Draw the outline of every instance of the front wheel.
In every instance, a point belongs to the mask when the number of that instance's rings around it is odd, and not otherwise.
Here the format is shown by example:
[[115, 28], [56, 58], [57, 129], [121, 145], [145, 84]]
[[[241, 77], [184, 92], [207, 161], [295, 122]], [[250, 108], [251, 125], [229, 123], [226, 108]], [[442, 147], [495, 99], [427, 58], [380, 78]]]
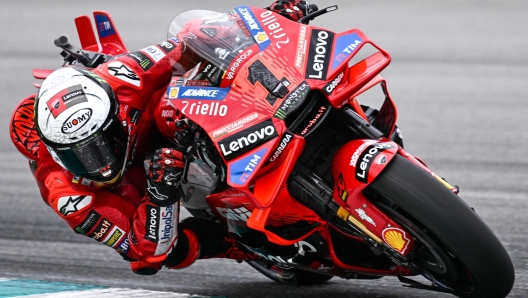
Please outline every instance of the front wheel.
[[491, 230], [475, 212], [462, 200], [429, 174], [401, 156], [396, 155], [387, 167], [368, 187], [366, 194], [375, 205], [400, 224], [412, 234], [416, 245], [409, 255], [414, 268], [435, 284], [435, 288], [449, 292], [461, 297], [506, 297], [514, 283], [514, 268], [508, 253]]

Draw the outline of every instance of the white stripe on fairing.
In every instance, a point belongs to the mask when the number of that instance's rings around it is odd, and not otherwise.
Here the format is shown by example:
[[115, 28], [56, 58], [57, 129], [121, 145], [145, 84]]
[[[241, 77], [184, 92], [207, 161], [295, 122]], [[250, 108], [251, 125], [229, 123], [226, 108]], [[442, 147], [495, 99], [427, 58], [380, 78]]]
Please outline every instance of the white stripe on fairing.
[[165, 298], [163, 297], [180, 298], [188, 297], [197, 298], [207, 298], [204, 296], [196, 296], [188, 294], [175, 293], [155, 291], [142, 290], [138, 290], [115, 288], [108, 288], [106, 289], [98, 289], [79, 291], [73, 291], [61, 292], [45, 294], [40, 294], [24, 296], [17, 296], [18, 298], [23, 297], [31, 298], [35, 298], [39, 297], [44, 298], [50, 297], [57, 298], [77, 298], [75, 297], [89, 298], [93, 297], [94, 298], [127, 298], [144, 297], [148, 297]]

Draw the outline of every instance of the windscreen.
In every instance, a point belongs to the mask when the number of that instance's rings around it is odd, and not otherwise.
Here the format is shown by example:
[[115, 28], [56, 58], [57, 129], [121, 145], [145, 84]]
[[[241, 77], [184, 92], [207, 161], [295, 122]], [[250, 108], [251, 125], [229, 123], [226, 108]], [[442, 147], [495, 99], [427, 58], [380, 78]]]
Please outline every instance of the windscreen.
[[234, 11], [227, 13], [221, 13], [205, 10], [190, 10], [182, 13], [176, 16], [171, 23], [168, 32], [168, 38], [177, 41], [182, 48], [183, 52], [182, 57], [180, 62], [184, 70], [188, 71], [200, 63], [206, 61], [219, 68], [222, 72], [226, 70], [235, 57], [249, 47], [256, 43], [244, 23]]

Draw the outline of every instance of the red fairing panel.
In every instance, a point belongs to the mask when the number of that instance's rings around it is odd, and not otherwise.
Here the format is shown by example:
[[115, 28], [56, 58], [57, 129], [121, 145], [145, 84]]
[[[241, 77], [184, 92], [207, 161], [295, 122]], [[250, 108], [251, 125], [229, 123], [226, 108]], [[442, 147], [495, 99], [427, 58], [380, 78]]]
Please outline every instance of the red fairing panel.
[[375, 140], [355, 140], [346, 144], [337, 152], [332, 165], [332, 174], [335, 182], [334, 191], [334, 199], [337, 203], [354, 217], [363, 223], [366, 228], [403, 255], [406, 255], [413, 248], [413, 240], [410, 234], [403, 229], [400, 225], [388, 217], [371, 203], [363, 194], [363, 190], [375, 179], [398, 152], [399, 146], [393, 142], [387, 142]]

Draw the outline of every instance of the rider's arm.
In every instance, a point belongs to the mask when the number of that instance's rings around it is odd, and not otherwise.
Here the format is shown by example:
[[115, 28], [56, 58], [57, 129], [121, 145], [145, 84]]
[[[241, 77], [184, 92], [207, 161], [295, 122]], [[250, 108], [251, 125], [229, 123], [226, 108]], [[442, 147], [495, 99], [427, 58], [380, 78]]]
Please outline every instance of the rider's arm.
[[52, 158], [47, 150], [40, 150], [36, 169], [34, 174], [44, 200], [66, 223], [74, 232], [87, 236], [124, 254], [132, 263], [132, 269], [139, 273], [154, 273], [161, 268], [162, 264], [177, 238], [176, 227], [173, 223], [178, 219], [178, 204], [165, 207], [157, 207], [143, 199], [143, 194], [139, 194], [134, 187], [130, 187], [121, 181], [119, 185], [120, 189], [111, 192], [106, 190], [106, 186], [98, 186], [92, 181], [75, 176], [60, 167]]

